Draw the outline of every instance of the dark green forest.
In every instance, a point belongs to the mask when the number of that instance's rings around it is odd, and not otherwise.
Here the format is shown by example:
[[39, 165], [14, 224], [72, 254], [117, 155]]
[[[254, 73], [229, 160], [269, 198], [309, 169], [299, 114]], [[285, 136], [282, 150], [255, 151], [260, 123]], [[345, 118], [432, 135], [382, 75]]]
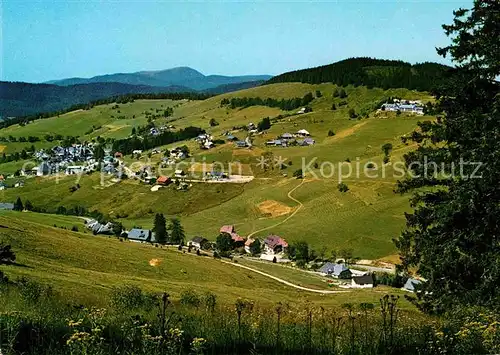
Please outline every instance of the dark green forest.
[[351, 84], [356, 86], [379, 87], [384, 89], [395, 88], [402, 88], [413, 89], [423, 91], [431, 91], [443, 82], [450, 67], [436, 63], [429, 63], [413, 64], [397, 60], [384, 60], [365, 57], [361, 58], [351, 58], [327, 65], [306, 69], [288, 72], [274, 77], [267, 81], [267, 84], [287, 82], [298, 82], [316, 84], [330, 82], [341, 86], [345, 86]]

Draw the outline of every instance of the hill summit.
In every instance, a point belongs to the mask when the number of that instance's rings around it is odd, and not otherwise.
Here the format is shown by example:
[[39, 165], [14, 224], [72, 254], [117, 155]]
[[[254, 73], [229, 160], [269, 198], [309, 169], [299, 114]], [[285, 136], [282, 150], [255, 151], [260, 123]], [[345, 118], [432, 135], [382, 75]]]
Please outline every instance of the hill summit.
[[412, 64], [399, 60], [387, 60], [364, 57], [358, 58], [351, 58], [327, 65], [311, 68], [287, 72], [270, 79], [267, 83], [298, 82], [316, 84], [330, 82], [338, 85], [345, 86], [351, 84], [356, 86], [379, 87], [384, 89], [395, 88], [404, 88], [423, 91], [430, 91], [441, 83], [451, 67], [436, 63], [427, 62], [412, 65]]

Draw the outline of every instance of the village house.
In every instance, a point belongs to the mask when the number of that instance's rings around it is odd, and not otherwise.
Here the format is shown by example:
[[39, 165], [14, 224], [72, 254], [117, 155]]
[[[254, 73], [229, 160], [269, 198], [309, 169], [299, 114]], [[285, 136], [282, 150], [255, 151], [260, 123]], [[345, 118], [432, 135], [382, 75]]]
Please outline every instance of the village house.
[[421, 281], [413, 278], [409, 278], [406, 282], [402, 289], [409, 292], [415, 292], [415, 286], [419, 285], [423, 282]]
[[294, 135], [290, 133], [283, 133], [280, 137], [280, 138], [285, 140], [289, 140], [294, 138]]
[[170, 184], [173, 181], [169, 178], [171, 177], [163, 176], [161, 176], [157, 178], [156, 182], [157, 184], [166, 186]]
[[246, 141], [237, 141], [235, 142], [236, 146], [236, 147], [240, 148], [244, 148], [248, 146]]
[[6, 183], [4, 181], [0, 181], [0, 190], [5, 190], [7, 187]]
[[22, 180], [20, 180], [16, 182], [14, 186], [15, 188], [24, 187], [24, 181]]
[[347, 279], [351, 278], [352, 274], [352, 272], [347, 268], [345, 264], [341, 263], [336, 263], [326, 262], [318, 271], [325, 276], [329, 276], [341, 279]]
[[304, 114], [306, 112], [306, 108], [304, 107], [303, 107], [297, 111], [297, 114]]
[[309, 137], [302, 140], [297, 141], [297, 144], [301, 146], [308, 146], [313, 145], [315, 144], [315, 140]]
[[186, 173], [181, 169], [177, 169], [176, 171], [175, 169], [174, 175], [176, 178], [180, 178], [181, 179], [186, 177]]
[[269, 235], [271, 236], [266, 237], [264, 241], [264, 252], [267, 254], [271, 255], [278, 254], [284, 252], [285, 252], [288, 247], [288, 243], [282, 238], [278, 236], [274, 235]]
[[179, 147], [178, 147], [170, 150], [169, 155], [170, 153], [170, 158], [178, 160], [182, 160], [188, 157], [188, 154], [184, 150]]
[[279, 147], [277, 146], [286, 147], [287, 147], [288, 143], [288, 141], [279, 139], [274, 139], [276, 140], [271, 140], [266, 142], [266, 145], [273, 146]]
[[147, 243], [154, 243], [156, 242], [155, 235], [151, 230], [134, 228], [129, 231], [127, 235], [127, 238], [132, 241], [136, 242]]
[[100, 223], [96, 220], [87, 220], [85, 224], [87, 228], [91, 230], [94, 234], [105, 234], [109, 235], [113, 234], [113, 224], [110, 222], [104, 224]]
[[365, 274], [367, 275], [357, 276], [353, 276], [351, 280], [351, 287], [354, 288], [373, 288], [374, 286], [374, 282], [373, 275], [369, 274]]
[[251, 245], [255, 242], [260, 242], [257, 240], [252, 238], [248, 238], [245, 243], [244, 246], [245, 252], [251, 254]]
[[209, 241], [205, 238], [198, 236], [196, 237], [195, 237], [189, 242], [189, 246], [193, 247], [197, 249], [202, 249], [205, 244]]
[[301, 136], [303, 137], [310, 136], [310, 134], [307, 130], [303, 129], [302, 129], [298, 131], [297, 130], [297, 135]]
[[12, 203], [0, 203], [0, 210], [13, 210], [14, 208], [14, 204]]
[[225, 225], [221, 227], [219, 231], [220, 233], [224, 233], [231, 234], [235, 232], [235, 227], [232, 225]]
[[219, 232], [222, 233], [220, 234], [225, 233], [230, 235], [235, 245], [235, 247], [239, 247], [244, 245], [245, 239], [237, 234], [235, 229], [233, 225], [225, 225], [220, 228]]
[[123, 158], [123, 154], [120, 152], [115, 152], [114, 157], [117, 159], [121, 159]]

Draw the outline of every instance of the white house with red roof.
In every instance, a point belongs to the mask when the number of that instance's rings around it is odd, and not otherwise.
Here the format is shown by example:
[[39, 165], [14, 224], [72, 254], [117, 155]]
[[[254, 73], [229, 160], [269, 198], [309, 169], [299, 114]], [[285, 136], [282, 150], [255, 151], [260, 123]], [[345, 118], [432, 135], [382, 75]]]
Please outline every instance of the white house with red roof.
[[264, 241], [264, 250], [266, 254], [270, 254], [272, 255], [281, 253], [286, 251], [286, 248], [288, 248], [288, 243], [282, 238], [276, 235], [269, 235]]

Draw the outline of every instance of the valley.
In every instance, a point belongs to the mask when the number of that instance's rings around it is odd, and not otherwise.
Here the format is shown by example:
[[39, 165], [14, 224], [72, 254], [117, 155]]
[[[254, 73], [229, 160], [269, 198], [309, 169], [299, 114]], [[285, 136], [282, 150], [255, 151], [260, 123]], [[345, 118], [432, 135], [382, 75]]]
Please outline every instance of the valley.
[[[401, 137], [410, 133], [421, 118], [417, 116], [376, 111], [380, 102], [389, 97], [406, 99], [433, 100], [428, 94], [402, 89], [387, 90], [348, 86], [345, 106], [331, 110], [332, 104], [342, 100], [331, 96], [337, 86], [330, 84], [315, 85], [294, 83], [268, 85], [214, 97], [202, 101], [138, 100], [130, 103], [97, 106], [91, 109], [35, 121], [25, 126], [14, 125], [0, 131], [3, 138], [52, 135], [77, 136], [80, 141], [92, 142], [98, 138], [103, 142], [130, 137], [133, 128], [148, 124], [148, 113], [160, 113], [168, 107], [173, 109], [172, 117], [149, 119], [156, 126], [174, 125], [176, 130], [191, 126], [200, 127], [221, 143], [210, 149], [203, 149], [193, 140], [158, 147], [152, 150], [159, 152], [186, 144], [191, 156], [173, 166], [160, 167], [164, 155], [145, 151], [138, 155], [123, 157], [123, 163], [132, 166], [156, 166], [160, 175], [172, 176], [177, 168], [194, 173], [205, 163], [207, 172], [212, 170], [212, 162], [218, 162], [225, 169], [241, 170], [241, 175], [254, 176], [254, 180], [245, 184], [220, 184], [193, 183], [187, 192], [178, 191], [171, 186], [154, 191], [140, 181], [132, 179], [113, 182], [113, 176], [105, 176], [106, 186], [101, 186], [102, 178], [99, 174], [57, 177], [57, 182], [51, 177], [27, 177], [23, 188], [1, 190], [2, 200], [12, 202], [18, 197], [29, 200], [36, 206], [53, 212], [60, 206], [68, 208], [78, 205], [90, 210], [97, 210], [131, 228], [135, 226], [151, 229], [155, 213], [164, 213], [168, 218], [180, 217], [188, 238], [199, 235], [214, 241], [221, 225], [234, 224], [240, 234], [264, 237], [270, 233], [281, 235], [291, 242], [305, 240], [314, 248], [342, 249], [349, 248], [360, 258], [377, 259], [396, 252], [391, 240], [398, 235], [404, 225], [403, 213], [409, 209], [408, 197], [393, 193], [397, 178], [393, 177], [394, 166], [411, 147], [401, 143]], [[264, 106], [231, 109], [220, 104], [223, 99], [237, 97], [257, 97], [286, 99], [318, 92], [322, 95], [311, 102], [312, 112], [301, 114]], [[239, 128], [269, 116], [273, 122], [270, 128], [261, 134], [254, 135], [251, 148], [240, 148], [224, 138], [227, 131], [241, 140], [248, 134]], [[266, 142], [286, 132], [294, 132], [305, 128], [316, 142], [309, 146], [268, 147]], [[11, 153], [27, 147], [32, 143], [5, 142], [5, 152]], [[381, 146], [387, 143], [392, 143], [391, 162], [384, 166]], [[281, 167], [271, 164], [263, 170], [257, 159], [266, 154], [266, 159], [283, 160]], [[265, 203], [277, 206], [286, 212], [264, 212], [258, 207]], [[303, 166], [307, 169], [303, 180], [298, 180], [291, 175]], [[0, 172], [9, 175], [9, 166], [18, 167], [14, 163], [0, 164]], [[363, 167], [369, 161], [380, 167], [366, 174]], [[350, 188], [346, 193], [338, 191], [339, 177]], [[366, 116], [352, 120], [348, 114], [349, 108]], [[80, 186], [79, 191], [67, 192], [77, 181]], [[339, 165], [344, 171], [331, 171], [331, 165]], [[211, 119], [217, 120], [216, 127], [209, 124]], [[343, 176], [350, 168], [353, 176]], [[42, 142], [42, 147], [50, 146], [50, 142]]]

